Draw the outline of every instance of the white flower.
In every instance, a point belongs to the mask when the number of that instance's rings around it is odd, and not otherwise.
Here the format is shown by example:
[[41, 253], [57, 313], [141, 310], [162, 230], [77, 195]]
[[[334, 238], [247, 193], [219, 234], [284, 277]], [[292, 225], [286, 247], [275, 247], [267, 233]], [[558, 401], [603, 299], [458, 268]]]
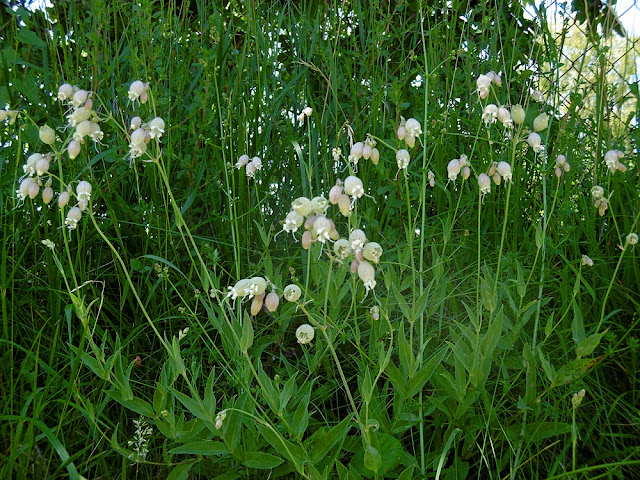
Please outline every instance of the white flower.
[[526, 115], [526, 113], [522, 106], [518, 104], [517, 104], [511, 107], [511, 117], [514, 123], [520, 125], [524, 123]]
[[528, 136], [526, 141], [529, 145], [534, 151], [534, 152], [539, 153], [543, 148], [541, 138], [539, 134], [535, 132], [531, 132]]
[[485, 75], [490, 78], [492, 82], [499, 86], [501, 86], [502, 85], [501, 76], [492, 71], [489, 72]]
[[253, 157], [253, 158], [250, 163], [252, 163], [255, 167], [256, 170], [261, 170], [263, 166], [262, 160], [258, 157]]
[[582, 262], [581, 260], [582, 265], [591, 266], [593, 266], [593, 260], [589, 257], [586, 255], [582, 255]]
[[23, 201], [25, 200], [28, 195], [29, 197], [29, 192], [31, 185], [36, 182], [35, 181], [32, 177], [27, 177], [22, 180], [16, 193], [19, 199]]
[[344, 239], [338, 239], [334, 244], [334, 251], [337, 257], [342, 260], [346, 259], [352, 252], [352, 247], [348, 240]]
[[497, 171], [499, 175], [503, 178], [508, 181], [512, 181], [512, 173], [511, 166], [506, 162], [502, 161], [498, 163], [497, 167]]
[[73, 87], [69, 84], [64, 84], [60, 85], [57, 96], [58, 100], [63, 101], [70, 99], [73, 95]]
[[542, 113], [535, 118], [533, 124], [534, 131], [539, 132], [544, 130], [548, 127], [549, 117], [546, 113]]
[[341, 154], [341, 149], [339, 148], [333, 148], [332, 151], [332, 155], [335, 162], [339, 161]]
[[294, 284], [290, 284], [285, 287], [283, 294], [285, 299], [290, 302], [295, 302], [299, 299], [301, 295], [301, 291], [300, 287]]
[[249, 162], [246, 167], [246, 176], [250, 178], [254, 178], [257, 168], [255, 164], [253, 162]]
[[498, 113], [498, 107], [494, 104], [488, 104], [483, 110], [482, 119], [487, 127], [496, 122], [497, 117]]
[[88, 97], [88, 92], [84, 90], [77, 90], [73, 95], [71, 102], [74, 107], [79, 107], [85, 103]]
[[41, 176], [47, 173], [49, 169], [50, 165], [49, 162], [46, 157], [44, 157], [39, 160], [38, 161], [36, 165], [36, 172], [37, 176]]
[[360, 229], [354, 229], [351, 233], [349, 237], [349, 241], [353, 250], [356, 251], [362, 248], [368, 241], [365, 233]]
[[415, 137], [419, 137], [422, 133], [421, 126], [418, 120], [414, 118], [409, 118], [405, 123], [406, 134]]
[[454, 159], [449, 162], [447, 168], [449, 181], [454, 181], [458, 178], [457, 177], [461, 170], [460, 162], [458, 159]]
[[513, 128], [514, 124], [514, 122], [509, 111], [509, 110], [504, 107], [499, 107], [501, 108], [498, 108], [497, 116], [498, 120], [502, 123], [505, 128]]
[[301, 227], [304, 220], [304, 217], [299, 214], [295, 211], [290, 211], [287, 215], [283, 226], [283, 230], [287, 232], [294, 233]]
[[381, 256], [383, 252], [382, 247], [376, 242], [369, 242], [364, 245], [363, 250], [363, 256], [364, 258], [373, 262], [377, 264], [380, 260]]
[[68, 122], [71, 127], [76, 127], [80, 123], [91, 118], [92, 111], [83, 106], [77, 108], [71, 113], [67, 116]]
[[63, 191], [59, 196], [58, 200], [58, 204], [59, 208], [64, 208], [68, 203], [70, 199], [70, 195], [68, 191]]
[[45, 239], [40, 242], [45, 246], [53, 251], [54, 251], [55, 247], [55, 246], [54, 242], [49, 239]]
[[215, 420], [215, 427], [218, 431], [219, 430], [221, 429], [223, 425], [223, 421], [225, 420], [227, 414], [226, 410], [222, 411], [216, 415]]
[[345, 179], [344, 184], [344, 190], [346, 194], [354, 198], [361, 198], [364, 194], [363, 182], [358, 177], [350, 176]]
[[305, 197], [298, 197], [292, 202], [291, 206], [293, 211], [304, 217], [309, 215], [312, 211], [312, 205], [311, 200]]
[[68, 227], [70, 231], [76, 228], [78, 223], [81, 219], [82, 213], [81, 209], [77, 207], [72, 207], [69, 211], [65, 220], [65, 223]]
[[149, 124], [149, 135], [153, 138], [160, 138], [165, 131], [165, 123], [163, 119], [159, 117], [155, 117]]
[[136, 130], [140, 127], [142, 123], [142, 119], [138, 116], [136, 116], [131, 119], [130, 128], [132, 130]]
[[91, 184], [87, 181], [80, 181], [76, 188], [76, 194], [80, 202], [81, 201], [88, 201], [91, 196], [92, 188]]
[[55, 132], [52, 128], [47, 125], [45, 125], [39, 128], [39, 137], [42, 142], [48, 145], [51, 145], [55, 143]]
[[533, 99], [535, 101], [540, 103], [546, 101], [542, 92], [536, 90], [532, 90], [531, 95], [531, 96]]
[[490, 193], [491, 189], [491, 178], [486, 174], [483, 173], [478, 176], [478, 183], [480, 190], [483, 195]]
[[302, 111], [302, 112], [305, 116], [310, 117], [312, 114], [312, 108], [307, 106]]
[[358, 275], [363, 282], [365, 286], [367, 292], [372, 289], [374, 289], [376, 285], [375, 274], [375, 269], [371, 264], [366, 261], [361, 261], [359, 264], [357, 269]]
[[410, 161], [410, 156], [409, 152], [405, 149], [401, 149], [397, 151], [396, 156], [397, 163], [398, 167], [398, 169], [405, 169], [407, 168]]
[[491, 77], [486, 75], [482, 74], [477, 78], [476, 83], [477, 87], [477, 91], [481, 99], [486, 99], [489, 94], [491, 81], [492, 81]]
[[600, 186], [596, 186], [592, 187], [591, 192], [593, 200], [596, 200], [604, 197], [604, 189]]
[[325, 216], [319, 216], [314, 220], [312, 232], [317, 236], [317, 240], [324, 244], [326, 241], [330, 239], [331, 223]]
[[348, 158], [351, 163], [357, 164], [360, 158], [362, 158], [363, 151], [364, 147], [364, 143], [362, 142], [357, 142], [352, 146], [350, 150], [350, 154]]
[[136, 80], [130, 85], [128, 93], [128, 97], [130, 101], [134, 102], [140, 99], [147, 89], [147, 87], [141, 80]]
[[302, 324], [297, 328], [296, 332], [296, 336], [298, 343], [303, 344], [309, 344], [313, 339], [315, 334], [314, 329], [311, 325], [307, 324]]
[[631, 233], [626, 236], [626, 242], [630, 245], [636, 245], [638, 242], [638, 235], [635, 233]]
[[249, 163], [250, 159], [251, 158], [247, 155], [245, 154], [241, 156], [238, 159], [237, 163], [235, 164], [235, 168], [239, 169], [245, 166]]
[[328, 207], [328, 203], [326, 199], [322, 196], [315, 196], [311, 201], [311, 207], [313, 212], [317, 215], [324, 215]]
[[235, 301], [238, 298], [244, 298], [248, 293], [250, 282], [248, 279], [241, 279], [232, 287], [228, 287], [229, 291], [226, 298], [232, 297], [230, 298]]
[[249, 280], [247, 287], [247, 292], [250, 298], [263, 294], [266, 290], [267, 284], [266, 280], [262, 277], [254, 277]]

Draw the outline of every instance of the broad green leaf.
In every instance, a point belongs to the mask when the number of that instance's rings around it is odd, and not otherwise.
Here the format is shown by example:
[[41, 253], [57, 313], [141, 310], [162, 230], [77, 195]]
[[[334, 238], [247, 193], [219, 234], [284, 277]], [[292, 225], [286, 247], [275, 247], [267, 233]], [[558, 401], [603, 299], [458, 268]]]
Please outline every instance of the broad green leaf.
[[582, 313], [574, 298], [572, 305], [574, 314], [572, 324], [572, 333], [573, 339], [576, 343], [580, 343], [586, 336], [583, 319]]
[[167, 480], [187, 480], [189, 473], [191, 469], [195, 464], [195, 462], [190, 462], [188, 463], [183, 463], [179, 464], [171, 471], [167, 477]]
[[338, 442], [343, 440], [349, 430], [351, 420], [354, 414], [351, 414], [338, 424], [333, 427], [324, 435], [317, 439], [311, 451], [310, 456], [311, 462], [315, 464], [324, 458], [332, 447]]
[[364, 456], [364, 464], [366, 468], [374, 472], [378, 472], [378, 471], [382, 466], [382, 459], [378, 450], [373, 447], [369, 445], [365, 447]]
[[29, 45], [42, 48], [46, 48], [47, 44], [35, 33], [33, 31], [29, 30], [25, 27], [21, 27], [18, 31], [16, 38], [21, 42], [27, 45]]
[[283, 459], [273, 455], [267, 453], [261, 452], [249, 452], [244, 455], [244, 458], [241, 463], [245, 466], [249, 468], [264, 469], [270, 469], [274, 468], [283, 463]]
[[423, 368], [419, 370], [415, 376], [409, 380], [407, 385], [408, 395], [404, 398], [412, 397], [416, 395], [424, 386], [431, 377], [438, 365], [442, 364], [442, 361], [447, 353], [447, 349], [445, 347], [431, 357], [427, 361]]
[[596, 333], [589, 336], [577, 344], [576, 349], [576, 354], [579, 359], [583, 357], [591, 354], [596, 349], [600, 342], [602, 338], [608, 331], [608, 329], [600, 333]]
[[241, 352], [246, 352], [251, 347], [253, 343], [254, 333], [251, 320], [248, 314], [245, 312], [243, 325], [242, 332], [242, 336], [240, 342], [240, 348]]

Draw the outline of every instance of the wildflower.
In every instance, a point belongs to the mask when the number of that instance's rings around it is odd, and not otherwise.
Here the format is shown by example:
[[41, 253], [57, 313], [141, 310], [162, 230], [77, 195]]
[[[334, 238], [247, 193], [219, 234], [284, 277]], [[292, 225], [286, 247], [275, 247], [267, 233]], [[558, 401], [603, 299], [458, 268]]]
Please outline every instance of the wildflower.
[[566, 161], [566, 157], [561, 154], [557, 156], [555, 164], [555, 175], [559, 178], [561, 177], [564, 172], [568, 172], [570, 170], [570, 166], [568, 162]]
[[261, 295], [265, 292], [267, 285], [266, 280], [262, 277], [254, 277], [249, 280], [247, 287], [247, 292], [250, 299], [255, 296]]
[[400, 169], [404, 169], [406, 170], [410, 161], [410, 156], [409, 152], [405, 149], [401, 149], [397, 151], [396, 156], [397, 163], [399, 171]]
[[364, 258], [373, 262], [377, 264], [380, 260], [381, 256], [383, 252], [382, 247], [378, 243], [374, 242], [369, 242], [364, 245], [362, 252]]
[[215, 428], [219, 430], [223, 427], [223, 422], [226, 418], [227, 413], [225, 409], [216, 415], [215, 420]]
[[604, 189], [600, 186], [593, 186], [591, 190], [592, 197], [594, 201], [600, 198], [603, 198], [604, 194]]
[[342, 182], [338, 179], [335, 185], [330, 189], [329, 194], [329, 202], [334, 205], [338, 204], [340, 198], [343, 193], [343, 186]]
[[136, 130], [140, 127], [142, 123], [142, 119], [138, 116], [136, 116], [131, 119], [130, 128], [132, 130]]
[[250, 312], [252, 316], [254, 316], [258, 314], [262, 308], [264, 301], [265, 294], [263, 293], [261, 294], [255, 295], [251, 304], [250, 308]]
[[246, 167], [246, 176], [249, 178], [253, 178], [255, 177], [255, 173], [257, 169], [256, 165], [252, 162], [249, 162]]
[[604, 156], [606, 166], [609, 168], [610, 173], [614, 173], [618, 170], [622, 172], [626, 172], [626, 166], [619, 161], [619, 159], [624, 157], [624, 153], [619, 150], [609, 150]]
[[580, 391], [572, 396], [572, 405], [575, 409], [576, 408], [580, 405], [586, 393], [585, 389], [581, 389]]
[[497, 119], [502, 123], [505, 128], [513, 128], [514, 124], [514, 123], [511, 117], [511, 112], [510, 114], [509, 110], [504, 107], [499, 107], [497, 113]]
[[333, 148], [332, 153], [333, 158], [335, 162], [339, 161], [341, 154], [341, 150], [338, 148]]
[[160, 138], [165, 131], [165, 123], [163, 119], [159, 117], [155, 117], [149, 124], [149, 135], [153, 138]]
[[77, 157], [80, 152], [81, 148], [81, 144], [77, 141], [73, 140], [69, 142], [67, 149], [69, 156], [69, 158], [73, 160]]
[[458, 159], [454, 159], [449, 162], [447, 168], [449, 181], [455, 181], [461, 169], [460, 165], [460, 161]]
[[351, 245], [349, 241], [345, 239], [338, 239], [334, 244], [334, 252], [339, 259], [344, 260], [352, 253], [352, 249]]
[[493, 181], [496, 185], [500, 185], [501, 181], [501, 177], [499, 173], [495, 172], [491, 177]]
[[277, 308], [279, 304], [279, 297], [276, 292], [271, 291], [266, 297], [264, 302], [266, 307], [269, 312], [274, 312]]
[[22, 180], [16, 193], [18, 197], [21, 201], [24, 201], [29, 194], [29, 190], [31, 186], [31, 184], [35, 182], [33, 178], [29, 177], [27, 177]]
[[290, 284], [285, 287], [283, 294], [285, 299], [290, 302], [296, 302], [300, 297], [302, 292], [301, 291], [300, 287], [294, 284]]
[[581, 264], [584, 265], [592, 267], [593, 265], [593, 260], [589, 257], [586, 255], [582, 255], [582, 257]]
[[35, 180], [29, 184], [28, 194], [29, 198], [33, 200], [38, 194], [40, 190], [40, 185], [37, 180]]
[[303, 344], [309, 344], [313, 339], [315, 334], [314, 329], [311, 325], [307, 324], [302, 324], [297, 328], [296, 332], [296, 336], [298, 343]]
[[290, 211], [287, 215], [283, 226], [283, 230], [287, 232], [294, 233], [298, 230], [304, 221], [304, 217], [299, 214], [295, 211]]
[[70, 99], [73, 95], [73, 87], [69, 84], [65, 83], [65, 84], [60, 85], [57, 95], [58, 100], [63, 101]]
[[469, 166], [466, 166], [462, 169], [461, 174], [464, 180], [467, 180], [470, 176], [471, 170]]
[[338, 206], [340, 211], [343, 216], [348, 217], [351, 215], [351, 207], [352, 209], [351, 201], [348, 195], [344, 194], [342, 195], [341, 195], [338, 201]]
[[227, 294], [226, 298], [232, 297], [231, 298], [233, 302], [238, 298], [244, 298], [248, 294], [248, 290], [250, 282], [248, 279], [241, 279], [232, 287], [228, 287], [229, 291]]
[[375, 165], [378, 165], [380, 157], [380, 153], [378, 149], [372, 146], [370, 158], [371, 162]]
[[365, 233], [360, 229], [354, 229], [351, 233], [349, 237], [349, 241], [353, 250], [356, 251], [362, 248], [368, 241]]
[[36, 165], [44, 156], [38, 153], [34, 153], [29, 156], [25, 165], [23, 165], [23, 170], [25, 174], [32, 176], [36, 174]]
[[433, 188], [435, 185], [435, 175], [430, 169], [427, 174], [429, 182], [430, 187]]
[[55, 247], [55, 246], [54, 242], [49, 239], [45, 239], [40, 242], [45, 246], [53, 251], [54, 251]]
[[359, 277], [363, 282], [365, 286], [367, 292], [372, 289], [376, 287], [375, 273], [375, 269], [371, 264], [366, 261], [361, 261], [358, 266], [357, 272]]
[[372, 308], [371, 306], [370, 312], [372, 316], [372, 319], [376, 321], [379, 320], [379, 307], [377, 306], [373, 306]]
[[311, 207], [313, 212], [318, 215], [324, 215], [328, 207], [328, 203], [326, 199], [322, 196], [315, 196], [311, 201]]
[[45, 125], [39, 128], [39, 137], [42, 142], [48, 145], [52, 145], [55, 141], [55, 132], [52, 128], [47, 125]]
[[92, 115], [92, 110], [87, 108], [83, 106], [78, 108], [77, 108], [71, 113], [66, 117], [70, 126], [75, 127], [82, 122], [90, 119]]
[[146, 103], [141, 98], [148, 88], [148, 83], [146, 86], [141, 80], [136, 80], [130, 85], [128, 93], [128, 97], [130, 101], [134, 102], [138, 100], [142, 103]]
[[514, 123], [518, 125], [520, 125], [524, 123], [526, 115], [525, 111], [521, 105], [517, 104], [511, 107], [511, 117]]
[[42, 194], [43, 200], [45, 204], [49, 204], [53, 198], [54, 193], [53, 189], [49, 186], [50, 187], [45, 187]]
[[329, 221], [326, 217], [322, 216], [318, 216], [313, 225], [313, 233], [317, 236], [317, 240], [324, 244], [328, 240], [330, 239], [330, 235], [331, 225]]
[[492, 82], [499, 86], [501, 86], [502, 85], [501, 76], [492, 71], [489, 72], [485, 75], [490, 78]]
[[74, 107], [79, 107], [85, 103], [88, 97], [88, 92], [84, 90], [77, 90], [73, 95], [71, 102]]
[[543, 148], [541, 141], [542, 142], [541, 138], [539, 134], [534, 132], [531, 132], [528, 136], [526, 141], [529, 145], [534, 151], [534, 152], [539, 153]]
[[245, 154], [241, 156], [238, 159], [237, 163], [235, 164], [235, 168], [239, 169], [245, 166], [249, 163], [250, 159], [251, 158], [247, 155]]
[[69, 211], [65, 220], [65, 224], [68, 226], [69, 230], [74, 230], [77, 226], [77, 225], [81, 218], [82, 212], [80, 208], [73, 206]]
[[638, 235], [635, 233], [631, 233], [626, 236], [626, 243], [628, 243], [630, 245], [636, 245], [638, 242]]
[[486, 174], [483, 173], [478, 176], [478, 183], [481, 193], [483, 196], [491, 192], [491, 181], [490, 177]]
[[50, 165], [48, 160], [45, 156], [39, 160], [38, 161], [35, 168], [36, 168], [36, 173], [39, 177], [47, 173], [49, 169]]
[[311, 230], [307, 230], [303, 233], [301, 241], [303, 249], [308, 250], [313, 242], [317, 237], [315, 239], [313, 233]]
[[350, 154], [348, 158], [348, 160], [352, 163], [357, 164], [360, 158], [362, 158], [363, 154], [364, 144], [363, 142], [358, 142], [354, 144], [353, 144], [350, 150]]
[[489, 96], [490, 86], [492, 79], [487, 75], [482, 74], [476, 79], [477, 90], [478, 94], [481, 99], [485, 99]]
[[404, 140], [406, 135], [405, 123], [405, 119], [404, 121], [403, 117], [396, 133], [398, 140]]
[[313, 111], [311, 107], [308, 106], [304, 108], [302, 112], [305, 116], [310, 117], [312, 115], [312, 111]]
[[488, 127], [492, 124], [496, 122], [498, 111], [498, 107], [493, 104], [488, 104], [483, 110], [482, 119], [484, 122], [486, 127]]
[[76, 188], [76, 194], [78, 198], [81, 210], [85, 209], [91, 197], [92, 187], [90, 183], [86, 181], [80, 181]]
[[85, 120], [77, 124], [75, 133], [73, 135], [73, 139], [81, 143], [84, 141], [84, 137], [88, 136], [94, 140], [103, 138], [102, 137], [99, 125], [97, 123], [90, 120]]
[[70, 199], [70, 195], [69, 192], [65, 191], [59, 195], [58, 200], [58, 204], [59, 208], [64, 208], [68, 203]]
[[508, 181], [512, 181], [512, 173], [511, 166], [506, 162], [502, 161], [498, 163], [497, 169], [497, 173], [503, 178]]
[[548, 125], [549, 117], [546, 113], [542, 113], [535, 118], [533, 123], [533, 127], [535, 132], [539, 132], [544, 130], [546, 129]]
[[354, 198], [361, 198], [364, 194], [363, 182], [358, 177], [350, 176], [345, 179], [344, 184], [344, 190], [346, 194]]
[[309, 215], [312, 211], [313, 206], [311, 200], [305, 197], [298, 197], [292, 202], [291, 206], [293, 211], [300, 215], [304, 217]]
[[419, 137], [422, 133], [421, 124], [414, 118], [409, 118], [405, 123], [404, 127], [405, 131], [404, 140], [408, 147], [412, 149], [415, 144], [415, 139]]

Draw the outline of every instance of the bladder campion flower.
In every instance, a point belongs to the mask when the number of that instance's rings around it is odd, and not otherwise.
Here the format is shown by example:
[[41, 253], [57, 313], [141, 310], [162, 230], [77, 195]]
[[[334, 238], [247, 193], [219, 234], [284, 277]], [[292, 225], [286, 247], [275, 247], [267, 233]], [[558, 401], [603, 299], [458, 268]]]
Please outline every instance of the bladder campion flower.
[[290, 284], [285, 287], [283, 294], [285, 299], [290, 302], [296, 302], [301, 296], [301, 291], [300, 287], [294, 284]]
[[376, 242], [369, 242], [364, 245], [362, 252], [364, 258], [373, 262], [377, 264], [380, 260], [381, 256], [383, 252], [382, 247]]
[[68, 226], [69, 230], [75, 229], [82, 216], [82, 212], [80, 208], [73, 206], [69, 211], [65, 220], [65, 224]]
[[539, 134], [535, 132], [531, 132], [528, 136], [526, 141], [529, 145], [534, 151], [534, 152], [538, 153], [543, 149], [542, 142], [541, 138]]
[[235, 164], [235, 168], [239, 169], [245, 166], [249, 163], [250, 159], [251, 158], [247, 155], [245, 154], [241, 156], [238, 159], [237, 163]]
[[215, 420], [215, 428], [219, 430], [223, 427], [223, 422], [226, 418], [227, 413], [225, 409], [216, 415]]
[[132, 130], [136, 130], [140, 127], [142, 123], [142, 119], [138, 116], [136, 116], [132, 118], [130, 124], [130, 129]]
[[360, 229], [354, 229], [349, 236], [349, 241], [353, 250], [356, 251], [363, 248], [368, 241], [365, 233]]
[[626, 236], [626, 242], [630, 245], [636, 245], [638, 242], [638, 235], [635, 233], [631, 233]]
[[535, 90], [532, 90], [531, 95], [531, 96], [535, 102], [541, 103], [545, 101], [545, 98], [543, 93], [539, 91]]
[[69, 142], [67, 149], [69, 156], [70, 159], [75, 159], [78, 155], [79, 154], [81, 149], [81, 143], [75, 140], [73, 140]]
[[454, 181], [458, 178], [457, 177], [461, 170], [460, 161], [459, 159], [454, 159], [449, 162], [449, 163], [447, 167], [448, 174], [448, 178], [450, 181]]
[[511, 117], [514, 123], [518, 125], [520, 125], [524, 123], [526, 115], [526, 113], [522, 106], [518, 104], [517, 104], [511, 107]]
[[478, 183], [482, 196], [483, 196], [491, 192], [491, 178], [486, 174], [483, 173], [478, 176]]
[[375, 270], [373, 266], [369, 262], [365, 261], [361, 261], [359, 264], [357, 269], [358, 275], [363, 282], [367, 292], [372, 289], [374, 289], [376, 285], [375, 274]]
[[303, 344], [309, 344], [313, 339], [315, 334], [314, 329], [311, 325], [307, 324], [302, 324], [297, 328], [296, 332], [296, 336], [298, 343]]
[[73, 92], [73, 87], [69, 84], [65, 83], [65, 84], [60, 85], [57, 96], [58, 100], [63, 101], [68, 100], [73, 97], [74, 90]]
[[77, 90], [73, 95], [71, 102], [74, 107], [79, 107], [85, 103], [88, 97], [88, 92], [85, 90]]
[[409, 152], [405, 149], [401, 149], [397, 151], [396, 156], [397, 163], [399, 171], [400, 169], [404, 169], [406, 170], [409, 164], [410, 160], [410, 156]]
[[354, 198], [361, 198], [364, 194], [364, 189], [362, 180], [354, 176], [350, 176], [345, 179], [344, 184], [344, 190], [346, 194]]
[[274, 312], [277, 308], [279, 304], [279, 297], [276, 292], [271, 291], [266, 297], [264, 303], [266, 307], [269, 312]]
[[342, 194], [344, 195], [341, 195], [338, 201], [338, 206], [340, 211], [343, 216], [348, 217], [351, 215], [351, 206], [352, 208], [351, 201], [348, 195], [346, 194]]
[[549, 116], [545, 113], [542, 113], [535, 118], [533, 124], [534, 131], [539, 132], [540, 132], [546, 129], [548, 125], [549, 120]]
[[47, 125], [45, 125], [39, 128], [39, 137], [42, 142], [48, 145], [53, 145], [55, 142], [55, 131]]
[[478, 94], [481, 99], [485, 99], [489, 96], [490, 87], [492, 79], [487, 75], [482, 74], [476, 79], [477, 90]]
[[49, 186], [43, 190], [42, 194], [43, 200], [45, 204], [49, 204], [53, 198], [54, 194], [54, 193], [53, 189]]
[[298, 197], [292, 202], [291, 206], [293, 211], [300, 215], [304, 217], [310, 215], [312, 211], [312, 205], [311, 200], [305, 197]]
[[315, 196], [311, 201], [311, 207], [314, 214], [320, 215], [324, 215], [328, 207], [328, 203], [326, 199], [322, 196]]
[[589, 257], [586, 255], [582, 255], [582, 259], [581, 261], [582, 265], [584, 265], [592, 267], [593, 265], [593, 260]]
[[59, 208], [64, 208], [68, 203], [70, 199], [70, 194], [68, 191], [64, 191], [59, 195], [58, 200], [58, 204]]
[[483, 110], [482, 119], [484, 122], [486, 127], [488, 127], [492, 124], [496, 122], [498, 115], [498, 107], [494, 104], [488, 104]]
[[605, 158], [605, 163], [609, 170], [612, 174], [619, 170], [619, 171], [624, 172], [626, 171], [626, 166], [619, 161], [619, 159], [624, 157], [624, 153], [619, 150], [609, 150], [605, 155], [604, 160]]
[[345, 239], [338, 239], [334, 244], [334, 252], [339, 259], [343, 260], [347, 258], [352, 252], [352, 248], [350, 242]]
[[435, 185], [435, 174], [430, 170], [429, 170], [427, 175], [428, 175], [429, 184], [432, 189]]
[[512, 181], [512, 173], [511, 166], [506, 162], [502, 161], [498, 163], [497, 168], [497, 173], [503, 178], [508, 181]]
[[313, 232], [317, 236], [317, 240], [324, 244], [328, 240], [330, 239], [331, 224], [327, 218], [323, 216], [318, 216], [313, 224]]
[[142, 103], [146, 103], [147, 98], [145, 94], [149, 84], [144, 84], [141, 80], [136, 80], [130, 85], [128, 93], [128, 97], [130, 101], [134, 102], [138, 100]]
[[330, 189], [329, 194], [329, 202], [334, 205], [338, 204], [340, 198], [343, 193], [343, 186], [342, 182], [338, 179], [335, 185]]
[[149, 135], [153, 138], [160, 138], [165, 131], [165, 123], [163, 119], [159, 117], [155, 117], [149, 124]]

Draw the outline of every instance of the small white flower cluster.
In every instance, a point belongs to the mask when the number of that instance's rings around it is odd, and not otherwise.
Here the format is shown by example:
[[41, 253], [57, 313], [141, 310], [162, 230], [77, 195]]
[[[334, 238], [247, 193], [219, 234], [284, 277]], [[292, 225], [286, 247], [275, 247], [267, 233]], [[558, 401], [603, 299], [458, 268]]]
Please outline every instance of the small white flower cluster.
[[145, 83], [140, 80], [135, 80], [130, 86], [128, 92], [128, 96], [129, 100], [134, 103], [138, 100], [141, 104], [145, 104], [148, 100], [148, 95], [149, 83]]
[[600, 216], [604, 216], [608, 207], [609, 199], [604, 196], [604, 189], [600, 186], [594, 186], [591, 190], [592, 197], [594, 205], [594, 207], [598, 209]]
[[578, 393], [574, 394], [573, 395], [571, 400], [572, 406], [572, 407], [577, 408], [582, 402], [586, 394], [586, 393], [585, 389], [581, 389]]
[[[71, 207], [65, 219], [65, 223], [70, 230], [76, 229], [79, 222], [82, 216], [82, 212], [87, 208], [92, 192], [92, 187], [90, 183], [86, 181], [80, 181], [76, 187], [76, 195], [78, 202], [75, 206]], [[66, 206], [70, 198], [70, 186], [59, 196], [58, 203], [60, 208]]]
[[635, 246], [638, 242], [638, 235], [635, 233], [629, 233], [626, 237], [626, 243], [633, 246], [634, 244]]
[[[463, 153], [459, 159], [454, 159], [450, 161], [447, 167], [447, 172], [449, 181], [455, 182], [460, 173], [465, 181], [469, 178], [471, 171], [468, 165], [468, 157]], [[431, 177], [430, 180], [431, 183]]]
[[491, 83], [501, 86], [502, 84], [500, 75], [492, 71], [488, 73], [479, 75], [476, 81], [477, 93], [481, 99], [485, 99], [489, 96]]
[[17, 117], [18, 111], [14, 110], [0, 110], [0, 123], [2, 123], [8, 120], [8, 124], [10, 125], [14, 125]]
[[153, 433], [153, 430], [146, 421], [141, 418], [133, 421], [136, 430], [132, 439], [128, 441], [128, 446], [132, 447], [133, 451], [137, 454], [137, 458], [133, 458], [132, 460], [139, 461], [144, 460], [149, 452], [148, 447], [149, 439]]
[[416, 138], [419, 138], [422, 133], [421, 125], [420, 125], [419, 121], [414, 118], [410, 118], [406, 120], [401, 116], [401, 122], [398, 128], [397, 133], [397, 138], [400, 140], [404, 140], [406, 144], [410, 149], [414, 147]]
[[375, 270], [371, 263], [378, 264], [382, 255], [383, 251], [382, 247], [376, 242], [370, 242], [367, 238], [365, 233], [360, 229], [354, 229], [351, 233], [348, 240], [342, 238], [337, 240], [334, 244], [334, 252], [337, 258], [341, 260], [347, 260], [353, 254], [353, 259], [351, 263], [351, 271], [358, 274], [365, 286], [367, 292], [376, 287]]
[[[435, 185], [435, 175], [430, 169], [427, 174], [429, 182], [430, 187], [433, 188]], [[470, 174], [470, 169], [469, 172]], [[467, 176], [466, 178], [468, 178]]]
[[617, 150], [610, 150], [606, 152], [604, 157], [605, 163], [608, 168], [610, 173], [613, 174], [617, 171], [626, 172], [627, 168], [626, 165], [623, 164], [618, 160], [624, 157], [624, 152]]
[[67, 146], [67, 150], [70, 158], [75, 159], [80, 152], [81, 146], [85, 141], [85, 137], [89, 137], [94, 143], [99, 143], [102, 139], [104, 135], [99, 125], [100, 119], [97, 114], [93, 109], [93, 104], [92, 93], [66, 83], [60, 86], [57, 95], [58, 100], [67, 104], [70, 108], [69, 112], [66, 117], [68, 122], [68, 126], [75, 129], [72, 140]]
[[[354, 166], [357, 170], [358, 161], [362, 158], [366, 160], [370, 160], [375, 165], [379, 164], [380, 154], [376, 147], [377, 143], [369, 134], [363, 142], [357, 142], [351, 147], [348, 159]], [[335, 151], [334, 153], [334, 159], [335, 157]]]
[[136, 116], [131, 119], [130, 128], [132, 131], [129, 138], [129, 156], [131, 161], [142, 156], [147, 150], [147, 144], [153, 139], [158, 139], [158, 141], [165, 132], [165, 123], [163, 119], [159, 117], [155, 117], [148, 123], [143, 123], [141, 118]]
[[500, 162], [492, 162], [487, 172], [488, 173], [483, 173], [478, 176], [478, 183], [482, 198], [491, 192], [491, 184], [492, 180], [495, 185], [500, 185], [503, 179], [512, 183], [512, 169], [509, 163], [502, 161]]
[[[239, 280], [234, 286], [228, 286], [229, 291], [226, 298], [230, 298], [234, 301], [239, 298], [243, 301], [246, 299], [253, 299], [250, 308], [251, 315], [255, 316], [264, 308], [270, 312], [274, 312], [278, 307], [280, 299], [278, 295], [275, 291], [275, 286], [269, 280], [262, 277], [251, 277], [253, 278]], [[270, 283], [272, 291], [267, 294], [266, 289]]]
[[235, 165], [235, 166], [239, 171], [242, 167], [246, 167], [246, 174], [248, 178], [254, 178], [256, 171], [261, 170], [263, 166], [262, 161], [259, 157], [255, 157], [254, 156], [252, 160], [248, 155], [245, 154], [240, 157]]
[[563, 154], [557, 156], [555, 164], [555, 169], [554, 174], [555, 172], [556, 177], [560, 178], [563, 174], [565, 172], [569, 172], [570, 170], [570, 165], [567, 161], [565, 155], [561, 155]]
[[312, 114], [312, 108], [307, 106], [302, 111], [297, 117], [298, 120], [301, 124], [305, 122], [304, 121], [306, 117], [310, 117]]
[[591, 258], [586, 255], [582, 255], [581, 265], [586, 266], [592, 267], [594, 262], [593, 261]]

